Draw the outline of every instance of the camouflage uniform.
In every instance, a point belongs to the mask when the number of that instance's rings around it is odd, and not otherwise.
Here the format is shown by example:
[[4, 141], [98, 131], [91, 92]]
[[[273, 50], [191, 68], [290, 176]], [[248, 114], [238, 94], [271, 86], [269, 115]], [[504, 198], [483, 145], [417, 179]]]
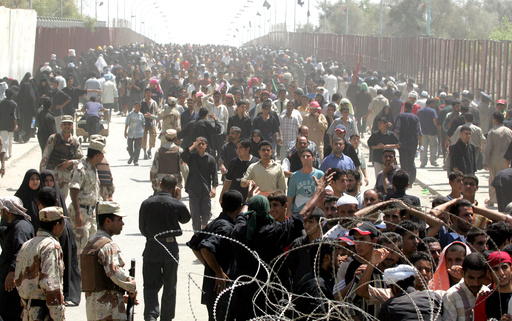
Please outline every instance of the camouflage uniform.
[[54, 235], [47, 231], [43, 230], [39, 230], [36, 237], [24, 243], [18, 254], [15, 275], [16, 286], [23, 303], [24, 307], [22, 315], [22, 321], [28, 321], [37, 320], [38, 314], [41, 308], [40, 306], [33, 306], [32, 300], [40, 300], [45, 301], [49, 311], [49, 315], [44, 319], [58, 321], [65, 320], [65, 311], [62, 282], [64, 269], [63, 258], [63, 253], [58, 240]]
[[[126, 311], [123, 298], [124, 292], [113, 290], [104, 290], [96, 292], [86, 292], [86, 304], [87, 320], [91, 321], [102, 320], [127, 320]], [[125, 264], [121, 256], [121, 251], [117, 243], [112, 241], [101, 248], [98, 253], [98, 260], [100, 264], [104, 266], [105, 272], [115, 284], [130, 293], [136, 292], [136, 286], [130, 282], [131, 278], [127, 270], [124, 269]], [[109, 234], [102, 230], [100, 230], [90, 239], [93, 240], [101, 237], [112, 238]]]
[[179, 132], [181, 129], [181, 118], [180, 113], [176, 110], [175, 106], [171, 107], [167, 105], [162, 109], [158, 112], [158, 119], [162, 120], [160, 139], [162, 145], [166, 143], [165, 134], [166, 129], [174, 129]]
[[[76, 167], [83, 155], [80, 143], [76, 137], [72, 135], [70, 137], [67, 141], [61, 134], [54, 134], [49, 137], [45, 147], [40, 165], [40, 171], [47, 169], [52, 170], [54, 174], [59, 187], [64, 199], [68, 197], [67, 196], [69, 191], [69, 183], [71, 179], [71, 174], [74, 168]], [[58, 141], [61, 141], [60, 137], [66, 145], [70, 144], [71, 158], [73, 161], [73, 165], [63, 170], [57, 168], [59, 167], [50, 165], [50, 158], [53, 152]]]
[[97, 169], [90, 164], [86, 157], [84, 157], [72, 173], [71, 180], [69, 184], [69, 188], [79, 189], [78, 199], [80, 204], [80, 209], [82, 213], [83, 223], [82, 227], [78, 228], [76, 227], [75, 218], [76, 215], [73, 204], [70, 204], [68, 211], [75, 236], [78, 252], [82, 250], [90, 236], [96, 234], [97, 226], [95, 215], [95, 206], [99, 199], [99, 177], [97, 171]]
[[[150, 172], [150, 176], [152, 183], [152, 187], [155, 192], [160, 192], [160, 183], [162, 179], [165, 175], [172, 174], [176, 176], [178, 180], [178, 187], [182, 188], [182, 175], [181, 177], [182, 163], [180, 158], [179, 160], [179, 155], [183, 152], [182, 148], [179, 148], [178, 153], [178, 159], [180, 171], [175, 173], [169, 173], [163, 172], [160, 168], [160, 149], [156, 151]], [[179, 147], [172, 142], [166, 141], [161, 148], [168, 149], [175, 148]]]

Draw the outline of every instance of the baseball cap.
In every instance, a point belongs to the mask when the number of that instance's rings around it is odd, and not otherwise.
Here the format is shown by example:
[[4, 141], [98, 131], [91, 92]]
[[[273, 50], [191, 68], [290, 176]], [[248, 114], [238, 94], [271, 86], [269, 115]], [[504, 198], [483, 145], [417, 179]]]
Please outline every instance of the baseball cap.
[[354, 245], [353, 239], [352, 239], [348, 237], [343, 236], [338, 238], [339, 241], [347, 243], [347, 245], [351, 245], [350, 246]]
[[318, 102], [316, 101], [312, 101], [310, 104], [310, 109], [321, 109], [321, 108]]
[[70, 123], [73, 123], [73, 117], [69, 115], [63, 115], [62, 117], [62, 121], [60, 122], [64, 123], [66, 122]]
[[54, 206], [50, 207], [48, 207], [44, 208], [39, 211], [39, 220], [42, 222], [48, 222], [60, 220], [61, 218], [65, 218], [67, 217], [63, 215], [63, 211], [62, 207]]
[[350, 230], [349, 235], [354, 235], [352, 234], [356, 231], [362, 235], [369, 235], [378, 236], [380, 233], [377, 229], [371, 222], [367, 221], [362, 221], [364, 222], [360, 222], [354, 227]]
[[418, 95], [416, 91], [411, 91], [408, 95], [409, 98], [418, 98]]
[[88, 148], [92, 150], [97, 150], [103, 153], [107, 153], [106, 152], [104, 148], [105, 148], [105, 144], [99, 141], [93, 140], [90, 143]]
[[262, 102], [262, 107], [272, 106], [271, 105], [272, 103], [270, 99], [267, 99]]
[[97, 215], [99, 215], [114, 214], [118, 216], [125, 217], [126, 215], [122, 213], [120, 205], [116, 202], [112, 201], [100, 201], [97, 206]]
[[444, 92], [441, 92], [439, 95], [440, 98], [446, 98], [447, 96], [448, 95]]
[[346, 132], [346, 127], [344, 125], [340, 124], [336, 126], [335, 131], [338, 130], [343, 131], [341, 132]]
[[506, 105], [506, 101], [503, 99], [501, 99], [497, 101], [497, 104], [501, 104]]

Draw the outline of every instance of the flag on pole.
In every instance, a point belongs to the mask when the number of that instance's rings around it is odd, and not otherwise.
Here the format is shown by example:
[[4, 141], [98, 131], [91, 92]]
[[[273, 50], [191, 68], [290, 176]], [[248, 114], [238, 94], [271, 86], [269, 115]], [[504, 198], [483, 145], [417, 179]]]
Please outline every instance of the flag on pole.
[[361, 63], [363, 56], [364, 55], [360, 55], [359, 61], [356, 69], [353, 76], [352, 83], [356, 82], [357, 84], [358, 75], [360, 68]]
[[265, 1], [263, 5], [266, 9], [270, 9], [271, 6], [270, 3], [266, 0]]

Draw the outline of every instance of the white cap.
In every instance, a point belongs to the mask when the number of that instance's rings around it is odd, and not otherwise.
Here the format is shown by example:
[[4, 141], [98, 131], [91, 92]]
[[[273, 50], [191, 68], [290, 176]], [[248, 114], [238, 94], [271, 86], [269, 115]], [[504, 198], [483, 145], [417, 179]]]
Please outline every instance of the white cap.
[[345, 194], [339, 198], [337, 202], [337, 206], [345, 205], [350, 204], [354, 204], [359, 205], [359, 204], [358, 200], [354, 197], [350, 195]]

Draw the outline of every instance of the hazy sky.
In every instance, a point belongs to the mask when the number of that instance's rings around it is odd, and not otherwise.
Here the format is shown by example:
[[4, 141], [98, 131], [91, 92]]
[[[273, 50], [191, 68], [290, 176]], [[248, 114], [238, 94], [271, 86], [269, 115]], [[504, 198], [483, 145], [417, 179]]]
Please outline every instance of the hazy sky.
[[[240, 45], [241, 43], [264, 34], [265, 29], [268, 34], [271, 19], [272, 26], [275, 22], [282, 25], [286, 22], [287, 30], [293, 31], [295, 12], [296, 8], [296, 23], [304, 25], [307, 20], [308, 0], [302, 0], [306, 3], [302, 7], [297, 4], [297, 0], [267, 0], [271, 6], [268, 10], [262, 6], [265, 0], [222, 0], [218, 1], [204, 0], [186, 0], [182, 1], [150, 0], [96, 0], [98, 5], [103, 1], [103, 5], [98, 7], [98, 20], [107, 21], [107, 5], [110, 5], [110, 19], [116, 18], [118, 13], [121, 20], [125, 14], [127, 20], [132, 20], [136, 26], [137, 32], [141, 29], [146, 35], [151, 28], [151, 34], [157, 42], [195, 43], [204, 44], [211, 43]], [[318, 12], [316, 8], [317, 2], [323, 0], [309, 0], [310, 16], [310, 23], [318, 26]], [[94, 4], [91, 4], [86, 13], [94, 17]], [[130, 18], [132, 12], [136, 15], [135, 19]], [[257, 16], [258, 11], [261, 16]]]

